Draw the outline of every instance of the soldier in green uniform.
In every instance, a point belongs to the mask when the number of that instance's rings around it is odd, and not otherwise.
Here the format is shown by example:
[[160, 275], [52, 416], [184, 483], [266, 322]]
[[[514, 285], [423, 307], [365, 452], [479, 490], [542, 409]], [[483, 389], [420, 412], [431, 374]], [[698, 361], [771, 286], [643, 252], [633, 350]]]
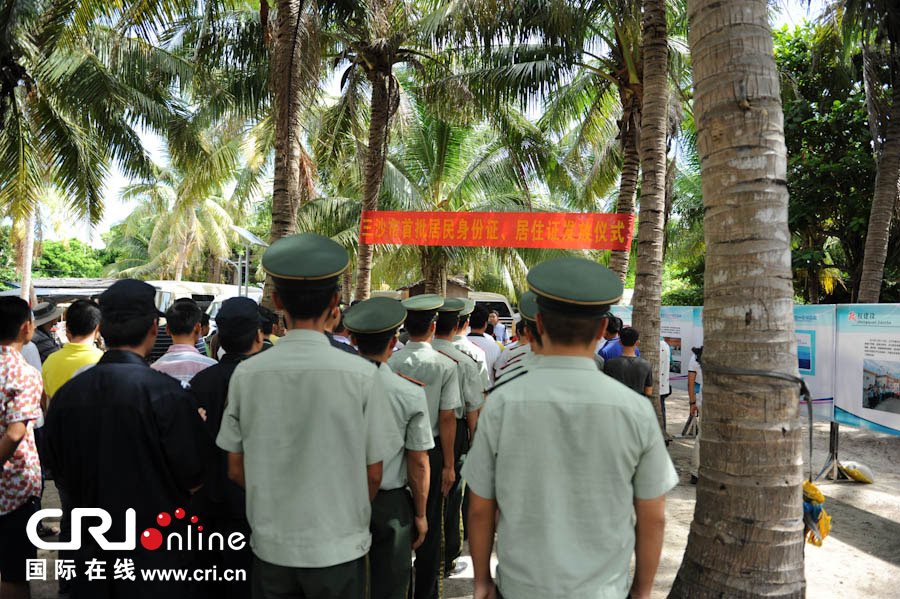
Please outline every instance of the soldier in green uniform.
[[541, 351], [541, 340], [536, 328], [535, 320], [538, 309], [535, 292], [527, 291], [519, 298], [519, 312], [522, 317], [522, 332], [521, 336], [522, 342], [511, 360], [497, 371], [494, 387], [501, 383], [504, 377], [517, 373], [539, 359]]
[[460, 573], [466, 564], [460, 564], [460, 570], [454, 564], [462, 552], [463, 535], [462, 530], [462, 508], [464, 492], [464, 486], [459, 479], [459, 474], [463, 461], [463, 456], [467, 453], [474, 434], [479, 410], [483, 404], [485, 390], [477, 361], [457, 348], [452, 342], [459, 329], [460, 312], [466, 305], [460, 298], [448, 298], [439, 310], [432, 346], [439, 352], [451, 359], [457, 366], [463, 405], [456, 409], [457, 428], [454, 451], [457, 479], [451, 490], [446, 503], [445, 514], [445, 539], [444, 568], [445, 576]]
[[453, 343], [459, 350], [473, 358], [478, 365], [479, 370], [479, 374], [482, 380], [483, 388], [488, 389], [492, 385], [491, 378], [487, 365], [485, 351], [467, 339], [466, 334], [469, 324], [469, 318], [474, 309], [476, 304], [473, 300], [466, 298], [460, 298], [464, 305], [459, 315], [459, 325], [457, 334], [453, 337]]
[[[605, 328], [608, 308], [622, 296], [622, 284], [609, 269], [581, 258], [560, 258], [541, 263], [528, 273], [528, 286], [538, 295], [537, 327], [542, 339], [542, 357], [517, 374], [508, 376], [489, 393], [474, 442], [462, 472], [470, 490], [469, 541], [475, 572], [475, 599], [489, 599], [502, 594], [511, 599], [582, 599], [638, 597], [649, 598], [662, 547], [666, 494], [678, 481], [651, 404], [645, 398], [599, 372], [592, 358], [595, 345]], [[490, 560], [497, 525], [497, 588], [491, 579]], [[632, 552], [637, 556], [634, 580], [629, 583], [629, 563]], [[540, 481], [538, 492], [533, 481]]]
[[393, 422], [386, 392], [374, 364], [331, 346], [323, 328], [340, 298], [338, 280], [349, 264], [349, 257], [343, 247], [325, 237], [307, 233], [281, 238], [265, 251], [262, 268], [274, 278], [274, 304], [284, 311], [288, 331], [277, 345], [242, 362], [232, 376], [217, 445], [228, 452], [229, 476], [246, 489], [246, 511], [252, 534], [250, 542], [253, 554], [252, 593], [254, 599], [294, 597], [366, 598], [368, 576], [366, 558], [370, 545], [371, 502], [381, 484], [382, 462], [394, 456], [403, 443]]
[[392, 354], [398, 331], [408, 312], [399, 301], [390, 298], [376, 297], [362, 302], [350, 309], [344, 316], [344, 324], [349, 331], [352, 344], [358, 348], [359, 355], [375, 364], [387, 395], [401, 448], [394, 455], [384, 461], [381, 485], [372, 505], [372, 544], [369, 555], [371, 578], [371, 599], [406, 599], [411, 579], [411, 552], [424, 541], [428, 528], [426, 513], [430, 471], [427, 452], [435, 446], [429, 416], [424, 384], [392, 371], [387, 363]]
[[414, 599], [433, 599], [438, 596], [442, 564], [441, 559], [444, 546], [443, 529], [443, 505], [456, 478], [454, 459], [454, 445], [457, 425], [455, 411], [461, 404], [457, 367], [452, 360], [436, 351], [430, 343], [435, 331], [435, 318], [444, 301], [443, 297], [426, 293], [403, 300], [403, 305], [408, 311], [405, 327], [410, 337], [409, 342], [389, 359], [388, 363], [392, 370], [424, 383], [435, 446], [429, 453], [431, 476], [426, 511], [429, 529], [424, 542], [416, 551]]

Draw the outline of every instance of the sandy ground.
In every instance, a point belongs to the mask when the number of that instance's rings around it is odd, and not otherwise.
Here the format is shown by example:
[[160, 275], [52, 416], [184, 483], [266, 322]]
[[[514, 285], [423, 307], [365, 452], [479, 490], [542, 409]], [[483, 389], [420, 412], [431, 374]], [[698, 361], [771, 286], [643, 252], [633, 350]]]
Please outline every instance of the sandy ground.
[[[807, 544], [806, 556], [807, 596], [815, 599], [833, 597], [849, 598], [894, 599], [900, 596], [900, 468], [900, 438], [842, 426], [840, 444], [842, 461], [856, 460], [865, 463], [873, 470], [876, 479], [873, 485], [845, 482], [819, 481], [819, 488], [826, 494], [826, 510], [833, 516], [832, 531], [821, 549]], [[677, 439], [669, 448], [682, 482], [667, 498], [667, 525], [664, 548], [653, 597], [659, 599], [666, 597], [679, 567], [686, 542], [695, 502], [695, 488], [689, 484], [689, 466], [693, 439]], [[680, 433], [687, 416], [687, 393], [676, 391], [666, 404], [670, 434]], [[447, 599], [469, 599], [472, 595], [472, 570], [470, 565], [463, 573], [445, 582], [444, 595]], [[828, 450], [829, 423], [817, 422], [814, 427], [814, 449], [813, 464], [817, 475], [824, 464]], [[33, 596], [38, 599], [56, 598], [56, 583], [32, 583]], [[56, 492], [51, 483], [44, 499], [44, 507], [59, 507]], [[808, 460], [807, 434], [804, 426], [804, 462]], [[41, 552], [40, 557], [52, 559], [54, 555]]]

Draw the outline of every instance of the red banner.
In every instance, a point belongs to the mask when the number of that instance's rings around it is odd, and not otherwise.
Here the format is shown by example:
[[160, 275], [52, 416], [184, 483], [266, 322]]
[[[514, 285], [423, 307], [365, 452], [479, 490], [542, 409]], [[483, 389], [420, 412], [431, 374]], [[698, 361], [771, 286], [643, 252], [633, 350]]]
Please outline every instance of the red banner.
[[480, 212], [416, 212], [394, 211], [364, 211], [361, 218], [362, 242], [369, 244], [464, 246], [469, 247], [501, 247], [614, 250], [625, 250], [630, 248], [633, 233], [634, 215], [595, 213]]

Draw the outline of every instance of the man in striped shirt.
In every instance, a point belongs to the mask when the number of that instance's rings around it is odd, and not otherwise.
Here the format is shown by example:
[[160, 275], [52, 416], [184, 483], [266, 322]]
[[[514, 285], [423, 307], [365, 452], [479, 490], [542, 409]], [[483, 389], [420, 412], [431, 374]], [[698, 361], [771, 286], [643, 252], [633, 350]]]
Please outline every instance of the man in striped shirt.
[[176, 378], [186, 387], [195, 374], [218, 362], [201, 353], [195, 346], [201, 335], [201, 311], [195, 300], [188, 298], [182, 298], [174, 302], [166, 312], [166, 331], [172, 337], [173, 343], [163, 355], [151, 365], [152, 368]]

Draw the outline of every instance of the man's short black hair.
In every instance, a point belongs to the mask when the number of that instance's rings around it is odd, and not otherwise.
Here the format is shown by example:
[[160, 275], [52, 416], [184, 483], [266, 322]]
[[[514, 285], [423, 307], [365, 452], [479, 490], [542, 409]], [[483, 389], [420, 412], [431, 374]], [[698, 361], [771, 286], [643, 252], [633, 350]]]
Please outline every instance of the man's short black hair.
[[621, 345], [628, 347], [633, 347], [637, 342], [639, 338], [639, 333], [636, 328], [630, 327], [624, 327], [620, 333]]
[[428, 330], [436, 315], [436, 311], [409, 311], [404, 324], [406, 331], [412, 336], [420, 337], [426, 335]]
[[200, 321], [202, 313], [197, 303], [192, 298], [178, 298], [166, 311], [166, 325], [172, 335], [189, 335]]
[[541, 309], [540, 313], [545, 333], [553, 343], [568, 346], [587, 345], [596, 339], [598, 333], [603, 326], [604, 318], [591, 316], [591, 317], [574, 316], [566, 314], [562, 314]]
[[612, 335], [619, 334], [623, 326], [623, 321], [619, 318], [615, 316], [610, 315], [608, 318], [607, 333]]
[[210, 316], [208, 313], [204, 312], [201, 316], [201, 321], [200, 319], [201, 326], [209, 326], [210, 320]]
[[257, 338], [259, 329], [235, 336], [223, 335], [220, 330], [218, 333], [218, 343], [224, 349], [226, 353], [239, 354], [247, 354], [252, 348], [253, 344]]
[[286, 312], [294, 319], [309, 319], [321, 317], [328, 309], [335, 294], [338, 290], [337, 285], [321, 289], [313, 289], [304, 281], [285, 279], [273, 277], [274, 285]]
[[278, 320], [278, 315], [273, 311], [263, 306], [259, 306], [258, 310], [261, 317], [261, 329], [265, 337], [269, 336], [274, 332], [274, 327]]
[[463, 316], [459, 316], [458, 321], [458, 328], [461, 333], [465, 331], [466, 327], [469, 326], [470, 317], [469, 313]]
[[517, 323], [515, 328], [516, 332], [517, 335], [521, 335], [524, 330], [525, 330], [526, 324], [526, 319], [523, 318]]
[[457, 326], [458, 326], [459, 320], [458, 312], [439, 312], [436, 323], [436, 334], [443, 336], [452, 333]]
[[157, 317], [153, 314], [149, 314], [120, 318], [103, 316], [100, 325], [100, 332], [107, 348], [126, 347], [136, 347], [142, 344], [146, 338]]
[[333, 333], [338, 334], [342, 334], [347, 331], [347, 330], [344, 324], [344, 313], [342, 310], [338, 321], [335, 325], [333, 329]]
[[364, 356], [376, 356], [382, 354], [387, 348], [389, 343], [392, 344], [397, 332], [397, 328], [391, 330], [377, 333], [352, 333], [357, 343], [359, 353]]
[[487, 323], [489, 315], [486, 309], [477, 304], [470, 316], [470, 327], [474, 329], [482, 329]]
[[95, 331], [99, 325], [101, 320], [101, 314], [99, 306], [91, 300], [79, 299], [72, 303], [66, 311], [65, 316], [66, 327], [73, 337], [83, 337], [89, 335]]
[[542, 346], [543, 344], [542, 336], [539, 333], [536, 321], [527, 320], [525, 325], [531, 336], [533, 340], [538, 346]]
[[23, 324], [31, 320], [32, 313], [28, 303], [24, 300], [20, 298], [11, 296], [0, 297], [0, 343], [8, 344], [15, 341]]
[[497, 315], [499, 318], [499, 312], [496, 310], [491, 310], [489, 314], [492, 315]]

